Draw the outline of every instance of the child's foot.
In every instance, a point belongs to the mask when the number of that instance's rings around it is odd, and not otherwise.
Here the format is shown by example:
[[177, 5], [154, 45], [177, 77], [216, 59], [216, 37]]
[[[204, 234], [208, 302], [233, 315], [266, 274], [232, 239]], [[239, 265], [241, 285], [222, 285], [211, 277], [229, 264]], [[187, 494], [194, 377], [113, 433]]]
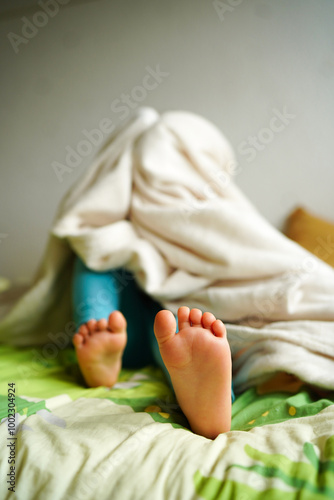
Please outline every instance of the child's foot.
[[215, 438], [219, 433], [230, 431], [231, 417], [231, 355], [224, 324], [215, 318], [213, 314], [208, 312], [203, 313], [198, 309], [192, 309], [190, 312], [188, 307], [181, 307], [178, 312], [179, 331], [176, 335], [176, 321], [171, 311], [163, 310], [156, 315], [154, 329], [162, 358], [170, 375], [176, 396], [182, 410], [186, 416], [193, 431], [208, 438]]
[[119, 372], [121, 368], [122, 356], [127, 341], [126, 328], [126, 321], [122, 313], [118, 311], [114, 311], [110, 315], [108, 320], [104, 319], [97, 321], [93, 319], [80, 326], [79, 330], [73, 337], [73, 343], [75, 347], [79, 365], [84, 378], [89, 387], [96, 387], [101, 385], [109, 387], [113, 386], [117, 380]]

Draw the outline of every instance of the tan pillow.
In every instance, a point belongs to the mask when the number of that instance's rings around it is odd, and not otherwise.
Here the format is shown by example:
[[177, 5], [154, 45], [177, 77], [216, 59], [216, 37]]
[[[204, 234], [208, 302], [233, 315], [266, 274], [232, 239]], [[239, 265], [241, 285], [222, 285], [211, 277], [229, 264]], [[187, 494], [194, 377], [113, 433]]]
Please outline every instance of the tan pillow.
[[312, 215], [303, 208], [298, 208], [288, 217], [287, 221], [285, 233], [289, 238], [295, 241], [328, 264], [334, 267], [334, 224], [331, 223], [321, 218]]

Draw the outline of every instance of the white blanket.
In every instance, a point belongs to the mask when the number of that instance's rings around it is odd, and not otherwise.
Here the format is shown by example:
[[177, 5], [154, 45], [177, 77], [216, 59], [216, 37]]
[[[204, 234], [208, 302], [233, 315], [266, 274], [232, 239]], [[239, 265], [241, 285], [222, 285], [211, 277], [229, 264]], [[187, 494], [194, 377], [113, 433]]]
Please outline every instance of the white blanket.
[[32, 288], [0, 322], [0, 340], [19, 345], [51, 342], [59, 332], [66, 332], [70, 314], [70, 283], [74, 250], [92, 270], [103, 270], [123, 266], [132, 271], [141, 287], [150, 295], [175, 312], [181, 304], [210, 311], [227, 323], [229, 340], [234, 358], [234, 379], [236, 391], [242, 390], [281, 370], [292, 373], [313, 384], [334, 389], [334, 270], [282, 235], [263, 218], [237, 188], [231, 177], [236, 165], [230, 145], [218, 130], [205, 119], [186, 112], [170, 112], [160, 115], [151, 109], [144, 109], [107, 143], [93, 164], [63, 200], [54, 224], [44, 259]]

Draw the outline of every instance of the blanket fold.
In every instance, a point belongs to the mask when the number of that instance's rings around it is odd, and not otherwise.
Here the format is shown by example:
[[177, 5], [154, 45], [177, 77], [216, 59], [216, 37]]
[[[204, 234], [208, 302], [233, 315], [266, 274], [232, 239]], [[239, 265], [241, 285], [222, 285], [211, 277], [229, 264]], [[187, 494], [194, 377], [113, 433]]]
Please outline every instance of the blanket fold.
[[145, 108], [111, 138], [88, 170], [62, 201], [55, 219], [42, 265], [32, 288], [0, 322], [0, 341], [18, 345], [47, 343], [49, 332], [62, 331], [71, 318], [69, 295], [73, 254], [79, 255], [89, 268], [100, 271], [122, 266], [133, 272], [142, 289], [175, 313], [180, 304], [209, 310], [227, 323], [228, 336], [233, 355], [243, 351], [235, 364], [235, 389], [242, 390], [283, 369], [313, 384], [334, 389], [334, 270], [277, 231], [262, 217], [232, 181], [236, 164], [230, 144], [214, 125], [194, 114], [178, 111], [159, 114], [155, 110]]

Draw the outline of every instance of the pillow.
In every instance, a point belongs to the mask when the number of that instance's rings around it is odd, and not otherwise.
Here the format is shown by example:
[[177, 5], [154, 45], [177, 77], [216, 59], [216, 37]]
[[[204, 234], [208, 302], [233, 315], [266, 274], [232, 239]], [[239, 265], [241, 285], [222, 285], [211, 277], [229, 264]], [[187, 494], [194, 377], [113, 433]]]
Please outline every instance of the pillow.
[[298, 208], [290, 214], [287, 220], [285, 234], [291, 239], [298, 243], [306, 249], [330, 265], [334, 267], [334, 224], [313, 215], [303, 208]]

